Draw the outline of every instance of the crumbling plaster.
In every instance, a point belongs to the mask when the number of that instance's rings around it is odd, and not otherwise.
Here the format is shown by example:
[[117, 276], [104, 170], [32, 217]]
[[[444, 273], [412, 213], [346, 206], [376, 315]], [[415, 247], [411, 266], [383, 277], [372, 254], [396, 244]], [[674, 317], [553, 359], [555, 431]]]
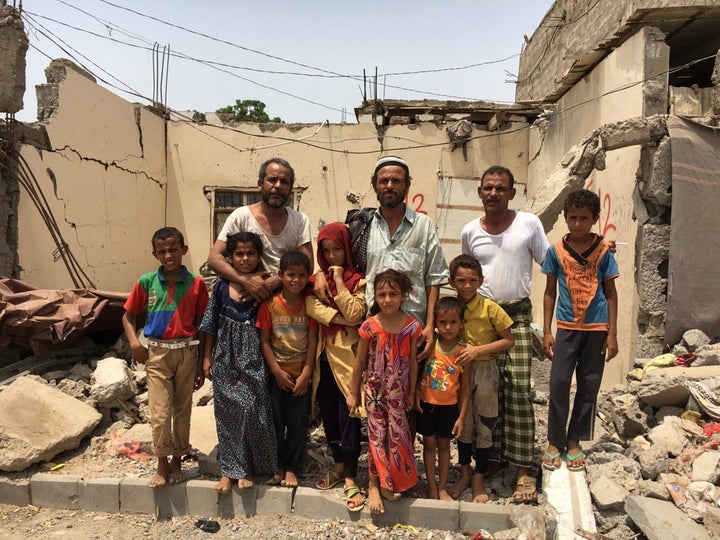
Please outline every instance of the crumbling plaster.
[[29, 41], [24, 31], [24, 27], [18, 11], [2, 2], [0, 9], [0, 67], [0, 112], [15, 113], [23, 108], [23, 95], [25, 91], [25, 70], [26, 66], [25, 57]]
[[[22, 146], [22, 154], [34, 173], [71, 249], [98, 288], [128, 290], [128, 284], [154, 264], [146, 251], [137, 247], [148, 243], [148, 234], [164, 224], [165, 187], [167, 182], [165, 163], [165, 128], [163, 119], [144, 108], [136, 115], [135, 106], [98, 85], [78, 68], [66, 61], [54, 61], [47, 70], [49, 83], [39, 89], [39, 108], [45, 118], [50, 150], [40, 150], [30, 146]], [[53, 253], [56, 248], [28, 196], [22, 192], [19, 207], [19, 261], [23, 270], [21, 277], [34, 284], [48, 288], [62, 288], [70, 286], [69, 278]], [[47, 95], [56, 95], [56, 102], [47, 102]]]

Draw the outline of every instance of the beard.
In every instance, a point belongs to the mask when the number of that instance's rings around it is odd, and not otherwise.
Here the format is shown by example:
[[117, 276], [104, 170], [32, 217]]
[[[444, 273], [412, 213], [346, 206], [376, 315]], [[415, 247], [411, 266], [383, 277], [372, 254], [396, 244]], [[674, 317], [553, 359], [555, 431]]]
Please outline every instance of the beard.
[[404, 193], [399, 193], [395, 199], [389, 199], [384, 197], [379, 193], [377, 194], [377, 198], [381, 206], [387, 208], [395, 208], [402, 204], [404, 199], [407, 194], [407, 191], [403, 192]]
[[[261, 190], [261, 198], [263, 202], [272, 208], [280, 208], [284, 206], [287, 200], [287, 197], [282, 198], [279, 201], [278, 197], [282, 197], [280, 195], [271, 193], [271, 192], [265, 190]], [[275, 197], [271, 198], [272, 195], [275, 195]]]

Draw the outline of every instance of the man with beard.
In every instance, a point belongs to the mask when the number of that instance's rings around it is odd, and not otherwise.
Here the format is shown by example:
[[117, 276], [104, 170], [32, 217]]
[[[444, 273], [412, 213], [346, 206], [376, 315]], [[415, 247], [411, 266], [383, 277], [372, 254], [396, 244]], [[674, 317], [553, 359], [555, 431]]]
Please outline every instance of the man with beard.
[[[475, 257], [482, 266], [484, 280], [478, 291], [480, 295], [498, 303], [514, 321], [511, 331], [516, 345], [505, 354], [498, 357], [500, 376], [500, 413], [494, 436], [494, 442], [500, 457], [517, 466], [517, 484], [513, 499], [517, 503], [531, 503], [537, 500], [535, 482], [531, 475], [533, 458], [535, 426], [530, 386], [532, 351], [532, 336], [530, 326], [532, 318], [532, 307], [529, 299], [533, 262], [542, 263], [549, 244], [540, 220], [533, 214], [509, 210], [509, 201], [515, 197], [514, 178], [510, 169], [496, 165], [483, 172], [478, 189], [485, 213], [480, 219], [475, 219], [464, 227], [461, 237], [461, 253]], [[468, 478], [461, 478], [451, 491], [456, 497], [467, 487]]]
[[[238, 208], [229, 215], [208, 256], [208, 264], [219, 276], [243, 286], [248, 294], [257, 301], [263, 301], [269, 298], [274, 290], [280, 287], [280, 279], [277, 274], [279, 259], [287, 251], [298, 250], [304, 253], [313, 262], [313, 257], [309, 221], [307, 216], [285, 205], [291, 194], [295, 178], [294, 170], [286, 160], [274, 156], [262, 164], [259, 170], [258, 187], [262, 198], [259, 202]], [[249, 276], [240, 274], [228, 263], [226, 238], [238, 232], [252, 232], [258, 234], [263, 242], [262, 264], [266, 273]]]
[[[426, 215], [416, 213], [407, 206], [404, 201], [410, 187], [411, 181], [408, 164], [401, 158], [394, 156], [384, 156], [377, 161], [371, 181], [380, 205], [373, 215], [370, 225], [367, 252], [366, 278], [367, 282], [366, 297], [370, 305], [374, 297], [373, 282], [376, 274], [387, 269], [393, 269], [408, 275], [413, 285], [412, 290], [402, 304], [402, 310], [420, 321], [424, 328], [421, 340], [423, 349], [418, 357], [423, 360], [429, 353], [433, 344], [434, 320], [433, 313], [440, 286], [448, 282], [449, 274], [435, 226]], [[320, 300], [327, 300], [329, 293], [321, 276], [316, 276], [315, 293]]]

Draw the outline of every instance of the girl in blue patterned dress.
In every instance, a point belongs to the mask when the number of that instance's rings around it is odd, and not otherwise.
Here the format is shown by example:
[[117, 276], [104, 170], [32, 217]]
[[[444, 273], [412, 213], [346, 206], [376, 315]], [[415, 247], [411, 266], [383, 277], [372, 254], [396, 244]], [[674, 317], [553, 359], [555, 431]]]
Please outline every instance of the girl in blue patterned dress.
[[[273, 425], [268, 387], [268, 376], [260, 348], [259, 332], [255, 325], [258, 308], [253, 300], [241, 301], [240, 285], [220, 278], [216, 283], [207, 309], [199, 329], [207, 334], [203, 357], [203, 369], [206, 376], [213, 381], [214, 407], [218, 438], [218, 457], [223, 478], [213, 487], [221, 493], [229, 493], [234, 480], [240, 489], [252, 487], [255, 475], [271, 475], [277, 468], [276, 438]], [[258, 272], [263, 247], [260, 237], [253, 233], [241, 232], [227, 237], [227, 250], [233, 268], [243, 275]]]

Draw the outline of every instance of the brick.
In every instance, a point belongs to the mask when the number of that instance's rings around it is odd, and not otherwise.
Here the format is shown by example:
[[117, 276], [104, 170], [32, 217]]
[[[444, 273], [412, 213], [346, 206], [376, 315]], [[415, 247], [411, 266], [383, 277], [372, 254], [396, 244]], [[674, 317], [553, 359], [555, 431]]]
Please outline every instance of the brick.
[[256, 513], [261, 515], [284, 514], [290, 514], [292, 510], [293, 495], [292, 490], [285, 488], [262, 485], [257, 486]]
[[155, 511], [155, 505], [153, 492], [155, 491], [147, 486], [148, 478], [123, 478], [120, 482], [120, 511], [124, 513], [142, 513], [153, 514]]
[[510, 517], [510, 507], [495, 505], [460, 502], [460, 513], [459, 530], [474, 530], [485, 529], [492, 533], [514, 527]]
[[186, 489], [188, 505], [188, 512], [191, 515], [206, 516], [219, 516], [219, 494], [213, 487], [216, 482], [207, 480], [191, 480], [186, 483]]
[[120, 480], [115, 478], [100, 478], [96, 479], [81, 480], [78, 485], [79, 508], [89, 511], [99, 511], [111, 513], [117, 513], [120, 509]]
[[256, 514], [256, 508], [259, 486], [253, 486], [252, 488], [240, 489], [235, 484], [229, 494], [219, 494], [218, 512], [221, 517], [233, 518], [238, 517], [250, 517]]
[[36, 506], [48, 508], [78, 509], [78, 477], [69, 475], [58, 475], [47, 473], [39, 473], [32, 476], [30, 482], [31, 496], [32, 504]]
[[307, 518], [324, 519], [339, 519], [347, 521], [356, 521], [362, 518], [367, 518], [371, 517], [370, 513], [367, 507], [360, 512], [352, 512], [348, 510], [344, 501], [338, 496], [336, 491], [321, 491], [311, 488], [299, 487], [296, 491], [294, 499], [293, 510], [293, 514]]
[[394, 502], [383, 501], [385, 513], [372, 516], [374, 524], [384, 526], [391, 526], [399, 523], [428, 528], [458, 531], [460, 514], [458, 503], [426, 499], [402, 498]]
[[6, 504], [18, 506], [25, 506], [29, 505], [31, 500], [30, 493], [30, 481], [24, 479], [16, 481], [11, 481], [5, 478], [0, 478], [0, 504]]

